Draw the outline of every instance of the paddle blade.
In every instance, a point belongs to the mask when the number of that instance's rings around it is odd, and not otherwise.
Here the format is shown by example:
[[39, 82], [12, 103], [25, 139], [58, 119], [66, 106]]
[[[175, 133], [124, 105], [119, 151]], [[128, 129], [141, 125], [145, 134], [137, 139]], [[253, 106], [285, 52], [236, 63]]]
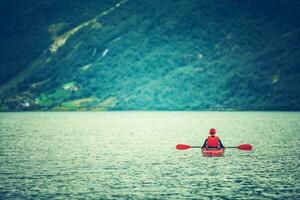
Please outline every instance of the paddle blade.
[[241, 150], [251, 151], [252, 150], [252, 146], [249, 144], [242, 144], [236, 147]]
[[176, 147], [176, 149], [181, 150], [186, 150], [192, 148], [190, 145], [182, 144], [177, 144]]

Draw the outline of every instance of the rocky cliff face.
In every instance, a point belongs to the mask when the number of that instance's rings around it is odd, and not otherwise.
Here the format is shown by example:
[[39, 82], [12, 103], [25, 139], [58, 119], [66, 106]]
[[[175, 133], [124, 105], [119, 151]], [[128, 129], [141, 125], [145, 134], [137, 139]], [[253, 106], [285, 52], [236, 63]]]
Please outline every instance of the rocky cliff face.
[[6, 27], [0, 31], [1, 56], [0, 81], [0, 109], [4, 111], [23, 110], [300, 110], [300, 105], [300, 36], [300, 3], [296, 1], [223, 1], [171, 0], [163, 1], [125, 0], [108, 2], [103, 0], [73, 1], [65, 1], [47, 0], [39, 2], [29, 0], [24, 2], [3, 1], [0, 5], [1, 9], [1, 27]]

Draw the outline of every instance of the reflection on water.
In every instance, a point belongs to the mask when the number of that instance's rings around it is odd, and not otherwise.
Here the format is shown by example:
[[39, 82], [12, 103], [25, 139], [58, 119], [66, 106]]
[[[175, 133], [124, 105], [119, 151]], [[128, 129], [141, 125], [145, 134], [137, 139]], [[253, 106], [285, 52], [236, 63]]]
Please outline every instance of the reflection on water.
[[[180, 199], [184, 198], [207, 199], [300, 199], [299, 162], [300, 153], [297, 147], [300, 145], [300, 113], [268, 112], [104, 112], [46, 113], [0, 113], [0, 198], [6, 199], [15, 198], [44, 198], [59, 197], [63, 199], [86, 198], [108, 199], [113, 198], [139, 198]], [[210, 158], [202, 157], [199, 149], [179, 151], [174, 148], [177, 143], [183, 143], [193, 145], [202, 145], [208, 131], [211, 127], [215, 127], [220, 137], [225, 145], [232, 146], [247, 142], [254, 146], [254, 152], [245, 152], [234, 149], [227, 149], [224, 158]]]

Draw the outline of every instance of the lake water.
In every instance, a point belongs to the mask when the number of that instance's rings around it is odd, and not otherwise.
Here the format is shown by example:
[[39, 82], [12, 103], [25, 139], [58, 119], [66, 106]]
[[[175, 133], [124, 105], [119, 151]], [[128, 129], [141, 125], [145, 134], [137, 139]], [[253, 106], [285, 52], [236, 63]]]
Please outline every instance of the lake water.
[[[45, 199], [49, 198], [66, 199], [216, 199], [300, 199], [300, 153], [299, 149], [300, 141], [300, 112], [294, 112], [65, 112], [26, 112], [22, 113], [0, 113], [0, 199]], [[217, 129], [217, 133], [225, 146], [235, 146], [242, 143], [250, 143], [255, 147], [251, 153], [235, 149], [227, 149], [223, 158], [202, 157], [199, 149], [192, 149], [184, 151], [179, 151], [175, 149], [176, 144], [181, 143], [193, 145], [201, 145], [207, 136], [208, 130], [213, 127]]]

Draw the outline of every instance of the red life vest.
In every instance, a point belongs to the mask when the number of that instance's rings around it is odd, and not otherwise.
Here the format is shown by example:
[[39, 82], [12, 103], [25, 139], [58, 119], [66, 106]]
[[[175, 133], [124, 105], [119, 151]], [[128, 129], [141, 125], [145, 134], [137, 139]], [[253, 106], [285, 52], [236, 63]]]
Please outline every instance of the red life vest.
[[207, 138], [207, 146], [210, 147], [220, 147], [219, 137], [213, 136], [214, 137], [210, 136]]

